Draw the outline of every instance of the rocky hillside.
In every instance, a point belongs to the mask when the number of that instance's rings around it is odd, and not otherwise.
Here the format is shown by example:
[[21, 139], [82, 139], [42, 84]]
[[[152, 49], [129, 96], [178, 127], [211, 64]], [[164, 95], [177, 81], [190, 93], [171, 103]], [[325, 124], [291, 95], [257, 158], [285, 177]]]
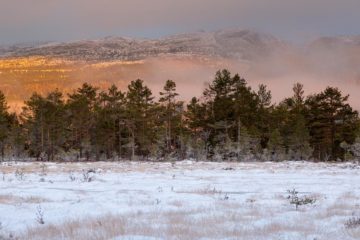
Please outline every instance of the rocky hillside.
[[285, 43], [270, 35], [260, 33], [248, 30], [224, 30], [213, 32], [200, 32], [188, 34], [181, 34], [155, 40], [145, 39], [137, 39], [118, 37], [109, 37], [98, 40], [87, 40], [64, 43], [49, 43], [33, 45], [18, 45], [0, 48], [0, 57], [18, 57], [39, 56], [60, 58], [70, 60], [102, 61], [117, 60], [139, 60], [151, 57], [156, 57], [164, 55], [197, 55], [211, 57], [220, 57], [247, 60], [251, 60], [269, 55], [274, 51], [287, 47]]

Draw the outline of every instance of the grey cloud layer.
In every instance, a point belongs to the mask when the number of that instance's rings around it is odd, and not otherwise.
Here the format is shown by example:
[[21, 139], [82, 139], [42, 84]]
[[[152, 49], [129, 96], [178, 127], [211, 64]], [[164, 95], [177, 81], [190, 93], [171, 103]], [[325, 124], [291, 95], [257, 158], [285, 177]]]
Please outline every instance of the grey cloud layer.
[[0, 43], [7, 43], [43, 40], [71, 40], [75, 39], [100, 37], [108, 35], [127, 35], [149, 37], [155, 37], [178, 32], [193, 31], [201, 29], [211, 30], [229, 27], [252, 28], [293, 39], [300, 37], [311, 37], [315, 35], [358, 34], [359, 30], [357, 24], [360, 20], [360, 1], [355, 0], [228, 0], [114, 0], [0, 0]]

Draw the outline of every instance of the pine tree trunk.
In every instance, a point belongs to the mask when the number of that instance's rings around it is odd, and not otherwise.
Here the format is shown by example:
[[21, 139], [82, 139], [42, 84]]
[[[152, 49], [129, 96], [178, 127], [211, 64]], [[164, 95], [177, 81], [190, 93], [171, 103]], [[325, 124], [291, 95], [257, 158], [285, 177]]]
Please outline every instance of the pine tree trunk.
[[1, 158], [3, 162], [4, 160], [5, 151], [4, 148], [5, 148], [3, 142], [1, 145]]
[[237, 139], [237, 158], [239, 162], [240, 159], [240, 154], [241, 144], [240, 140], [241, 136], [241, 123], [239, 118], [238, 120], [238, 127], [237, 136], [238, 134]]
[[119, 155], [119, 159], [121, 159], [122, 155], [122, 143], [121, 139], [122, 141], [121, 136], [121, 122], [119, 118], [118, 128], [119, 127], [118, 135], [119, 139], [119, 144], [118, 146], [119, 150], [118, 148]]
[[44, 150], [44, 134], [43, 119], [43, 115], [41, 111], [41, 154]]
[[134, 160], [135, 158], [135, 140], [134, 131], [133, 128], [131, 133], [132, 135], [132, 155], [131, 160]]
[[170, 155], [171, 149], [171, 121], [169, 116], [168, 121], [168, 152]]
[[52, 158], [53, 151], [52, 150], [52, 143], [50, 137], [50, 131], [48, 128], [47, 132], [48, 144], [48, 148], [47, 146], [48, 150], [48, 153], [49, 151], [48, 156], [48, 161], [54, 160]]
[[131, 160], [134, 160], [135, 158], [135, 136], [134, 129], [133, 127], [129, 125], [128, 128], [131, 135]]
[[333, 160], [337, 160], [336, 157], [335, 141], [336, 127], [334, 121], [335, 120], [331, 120], [333, 121], [331, 131], [331, 156], [332, 154], [331, 159]]

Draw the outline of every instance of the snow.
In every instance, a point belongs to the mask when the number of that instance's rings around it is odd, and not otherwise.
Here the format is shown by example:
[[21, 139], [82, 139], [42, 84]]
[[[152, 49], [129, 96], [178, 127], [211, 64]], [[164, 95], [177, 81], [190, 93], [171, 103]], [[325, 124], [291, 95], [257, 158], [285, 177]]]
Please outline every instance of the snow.
[[[235, 234], [239, 231], [254, 239], [358, 239], [360, 230], [347, 230], [344, 225], [349, 218], [356, 216], [360, 217], [360, 166], [351, 163], [337, 164], [300, 162], [264, 163], [222, 163], [200, 162], [188, 160], [176, 164], [151, 162], [106, 162], [84, 163], [37, 163], [5, 162], [0, 165], [0, 221], [4, 235], [22, 236], [30, 229], [45, 228], [51, 224], [60, 226], [65, 223], [77, 220], [100, 218], [109, 215], [125, 217], [128, 229], [133, 229], [133, 225], [150, 226], [150, 230], [133, 231], [127, 230], [111, 239], [173, 239], [189, 239], [189, 235], [182, 238], [182, 234], [197, 234], [193, 239], [250, 239]], [[306, 196], [316, 199], [315, 204], [300, 206], [298, 211], [289, 203], [287, 190], [299, 190], [299, 196]], [[44, 225], [38, 224], [36, 217], [39, 205], [43, 212]], [[175, 232], [174, 227], [186, 224], [187, 230]], [[84, 180], [84, 174], [90, 169], [89, 175], [93, 180], [89, 182]], [[23, 177], [14, 174], [23, 172]], [[164, 220], [165, 216], [172, 221]], [[213, 230], [215, 235], [210, 235]]]

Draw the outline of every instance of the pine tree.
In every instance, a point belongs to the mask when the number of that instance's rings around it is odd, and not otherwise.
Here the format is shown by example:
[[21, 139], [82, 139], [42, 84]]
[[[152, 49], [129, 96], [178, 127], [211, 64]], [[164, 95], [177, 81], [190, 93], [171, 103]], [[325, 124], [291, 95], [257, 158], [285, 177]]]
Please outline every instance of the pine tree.
[[[217, 71], [214, 80], [204, 92], [203, 97], [204, 101], [201, 106], [193, 102], [193, 106], [188, 106], [193, 108], [202, 109], [201, 118], [201, 122], [193, 121], [193, 123], [201, 123], [203, 131], [209, 132], [209, 142], [210, 152], [216, 150], [217, 155], [225, 153], [224, 148], [231, 149], [231, 153], [227, 154], [221, 158], [228, 159], [235, 159], [240, 160], [242, 154], [240, 154], [242, 146], [241, 145], [241, 129], [257, 129], [256, 122], [258, 116], [259, 102], [260, 102], [259, 98], [255, 92], [248, 87], [246, 81], [237, 74], [231, 77], [231, 73], [228, 70]], [[255, 139], [255, 133], [253, 137]]]
[[[212, 151], [216, 151], [216, 155], [223, 154], [224, 152], [222, 148], [229, 147], [233, 141], [232, 136], [232, 130], [236, 125], [235, 121], [234, 102], [232, 94], [234, 90], [234, 82], [233, 78], [228, 70], [225, 69], [216, 73], [214, 81], [209, 85], [209, 88], [204, 91], [204, 98], [207, 99], [206, 104], [208, 113], [207, 126], [206, 126], [210, 131], [210, 143]], [[220, 158], [227, 159], [227, 156], [221, 156]]]
[[292, 159], [299, 160], [305, 160], [309, 159], [312, 153], [312, 150], [310, 144], [310, 137], [309, 132], [306, 125], [306, 121], [303, 115], [298, 115], [296, 119], [294, 121], [293, 130], [289, 136], [288, 140], [289, 150], [292, 156]]
[[126, 132], [124, 128], [125, 114], [125, 95], [113, 84], [108, 90], [108, 92], [104, 92], [100, 93], [99, 100], [99, 104], [95, 107], [96, 123], [96, 127], [95, 129], [98, 147], [98, 151], [105, 154], [107, 159], [113, 158], [115, 153], [121, 158], [123, 154], [123, 136]]
[[208, 156], [209, 136], [209, 131], [207, 125], [207, 112], [205, 104], [201, 104], [199, 99], [193, 97], [190, 102], [187, 106], [187, 111], [184, 113], [186, 130], [189, 136], [187, 140], [187, 156], [193, 158], [206, 160]]
[[[69, 129], [71, 133], [69, 140], [69, 145], [70, 143], [72, 149], [76, 149], [79, 153], [77, 157], [81, 159], [85, 157], [88, 161], [92, 152], [91, 145], [97, 147], [97, 139], [93, 136], [95, 128], [96, 121], [94, 112], [96, 107], [98, 103], [98, 97], [97, 93], [98, 89], [90, 85], [91, 84], [84, 83], [81, 88], [79, 88], [73, 93], [68, 95], [69, 97], [66, 105], [69, 122]], [[92, 151], [98, 152], [97, 149]]]
[[17, 159], [18, 159], [23, 156], [24, 157], [28, 156], [25, 154], [27, 154], [25, 150], [26, 140], [27, 140], [26, 135], [24, 131], [24, 125], [20, 122], [19, 117], [17, 114], [13, 113], [11, 114], [10, 115], [10, 121], [11, 125], [10, 128], [10, 132], [8, 136], [8, 142], [7, 140], [9, 147], [11, 155]]
[[285, 149], [284, 146], [284, 142], [279, 130], [280, 129], [275, 129], [271, 131], [267, 148], [269, 152], [268, 153], [270, 156], [270, 160], [273, 161], [277, 161], [284, 160]]
[[200, 103], [200, 100], [195, 97], [193, 97], [190, 102], [187, 106], [187, 111], [185, 112], [186, 124], [189, 130], [196, 135], [200, 132], [204, 130], [206, 127], [206, 118], [207, 120], [206, 111], [206, 107], [205, 105]]
[[233, 92], [231, 96], [233, 101], [234, 116], [234, 120], [236, 124], [236, 129], [234, 129], [236, 137], [236, 153], [238, 161], [247, 157], [251, 153], [250, 149], [257, 146], [253, 146], [255, 135], [251, 135], [248, 129], [254, 128], [255, 114], [254, 114], [258, 109], [258, 100], [255, 93], [247, 85], [246, 81], [237, 74], [233, 77]]
[[8, 140], [10, 133], [10, 128], [11, 124], [10, 119], [10, 115], [8, 112], [8, 108], [5, 96], [0, 90], [0, 147], [1, 159], [3, 160], [5, 156], [5, 152], [6, 144]]
[[40, 94], [34, 93], [29, 100], [25, 102], [25, 105], [22, 112], [21, 117], [22, 122], [24, 122], [24, 129], [26, 133], [26, 137], [28, 142], [28, 149], [30, 157], [36, 157], [37, 160], [45, 160], [43, 154], [45, 150], [45, 100]]
[[154, 98], [150, 89], [146, 86], [144, 84], [142, 80], [138, 79], [138, 80], [133, 81], [129, 84], [128, 89], [126, 96], [126, 107], [127, 117], [126, 124], [130, 133], [130, 137], [131, 159], [135, 159], [136, 154], [142, 156], [147, 157], [151, 152], [154, 142], [156, 142], [156, 128], [155, 124], [156, 114], [156, 105], [153, 101]]
[[23, 109], [22, 116], [28, 139], [30, 155], [35, 157], [38, 159], [50, 161], [55, 159], [55, 154], [63, 149], [66, 140], [65, 131], [66, 124], [64, 119], [65, 113], [65, 107], [62, 94], [56, 90], [48, 94], [46, 98], [38, 94], [34, 93], [28, 101]]
[[67, 134], [66, 136], [66, 131], [65, 126], [66, 128], [65, 115], [65, 105], [62, 93], [57, 90], [49, 93], [46, 98], [45, 112], [45, 116], [46, 132], [45, 151], [48, 160], [54, 160], [56, 155], [63, 150], [66, 140]]
[[284, 99], [280, 104], [275, 107], [272, 113], [272, 128], [278, 128], [283, 138], [285, 150], [286, 150], [287, 158], [297, 160], [303, 160], [308, 159], [311, 155], [311, 148], [309, 143], [310, 137], [306, 122], [304, 111], [305, 106], [304, 101], [304, 93], [302, 84], [296, 83], [293, 88], [293, 97]]
[[311, 137], [310, 142], [314, 150], [314, 157], [323, 160], [330, 160], [344, 159], [344, 151], [340, 145], [343, 141], [351, 145], [355, 141], [357, 125], [358, 113], [352, 109], [348, 103], [347, 103], [349, 96], [343, 96], [341, 92], [336, 88], [328, 87], [322, 92], [318, 94], [310, 96], [306, 101], [307, 119]]
[[260, 84], [257, 92], [258, 108], [256, 113], [257, 119], [256, 121], [257, 125], [257, 129], [259, 130], [260, 136], [260, 143], [262, 147], [263, 148], [267, 148], [267, 144], [269, 140], [270, 136], [271, 111], [272, 111], [273, 106], [271, 106], [271, 101], [272, 97], [271, 93], [264, 84]]
[[290, 136], [289, 143], [291, 152], [293, 153], [296, 160], [306, 160], [312, 155], [312, 150], [310, 144], [310, 136], [305, 117], [305, 98], [304, 94], [303, 85], [299, 83], [295, 83], [293, 89], [293, 98], [292, 96], [293, 105], [290, 111], [291, 115], [291, 119], [290, 123], [293, 127], [294, 130], [289, 134]]
[[166, 135], [166, 142], [167, 154], [171, 153], [175, 147], [175, 144], [177, 139], [176, 134], [178, 137], [181, 132], [181, 128], [182, 114], [182, 103], [175, 100], [178, 95], [176, 92], [176, 83], [171, 80], [167, 80], [163, 89], [163, 92], [159, 92], [161, 97], [159, 100], [160, 104], [162, 104], [164, 108], [164, 116], [166, 124], [165, 123]]

